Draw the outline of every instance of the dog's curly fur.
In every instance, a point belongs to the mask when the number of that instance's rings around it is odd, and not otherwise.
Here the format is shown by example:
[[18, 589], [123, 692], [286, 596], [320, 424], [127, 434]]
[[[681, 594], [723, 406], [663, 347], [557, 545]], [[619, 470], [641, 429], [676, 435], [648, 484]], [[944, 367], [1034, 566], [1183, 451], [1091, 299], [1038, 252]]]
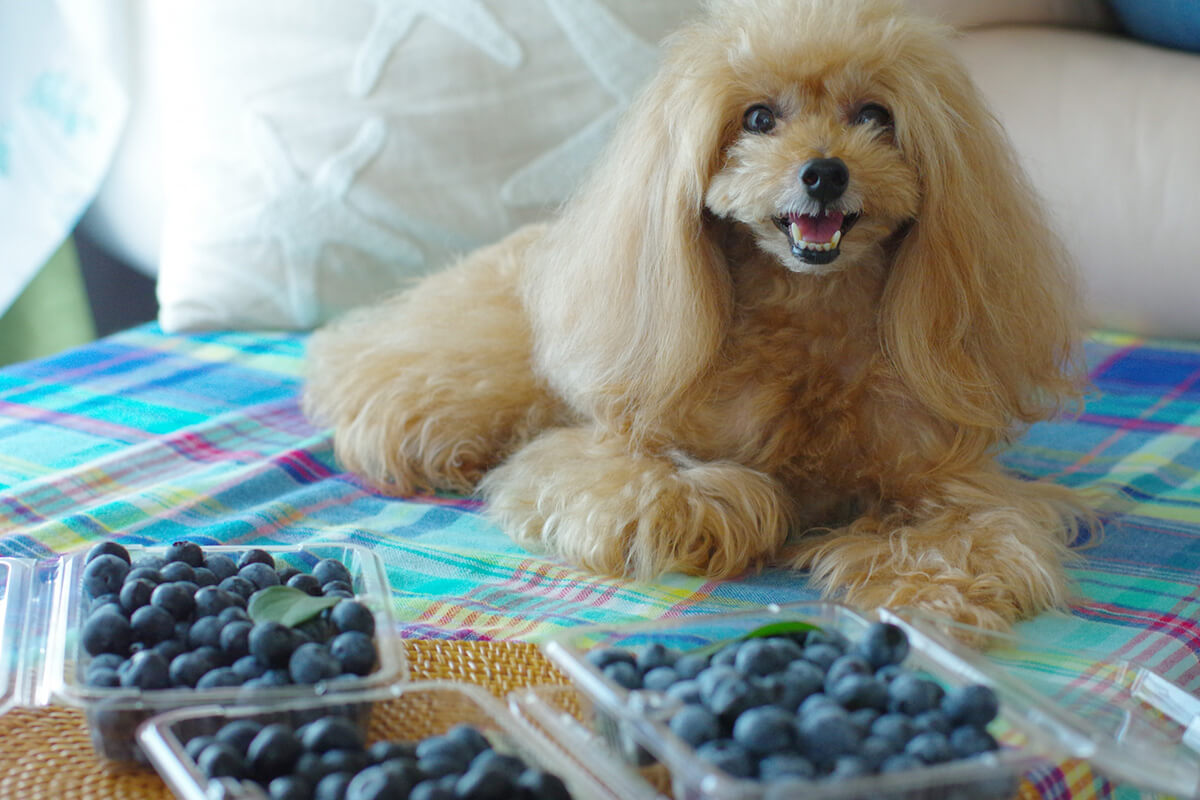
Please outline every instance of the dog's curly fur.
[[[598, 573], [649, 577], [669, 569], [724, 578], [769, 561], [807, 567], [820, 585], [864, 606], [916, 604], [992, 629], [1065, 600], [1064, 561], [1084, 509], [1067, 489], [1006, 476], [994, 461], [997, 450], [1029, 423], [1049, 417], [1080, 397], [1077, 291], [1071, 269], [1000, 129], [946, 44], [946, 31], [887, 0], [724, 0], [668, 40], [661, 69], [628, 111], [594, 174], [552, 223], [519, 231], [382, 304], [350, 315], [312, 338], [305, 410], [333, 428], [342, 464], [395, 494], [431, 488], [483, 492], [489, 512], [516, 540]], [[858, 221], [824, 257], [794, 247], [787, 222], [836, 212]], [[842, 159], [850, 179], [839, 198], [814, 201], [798, 175], [814, 159]], [[774, 127], [751, 124], [746, 111], [766, 105]]]

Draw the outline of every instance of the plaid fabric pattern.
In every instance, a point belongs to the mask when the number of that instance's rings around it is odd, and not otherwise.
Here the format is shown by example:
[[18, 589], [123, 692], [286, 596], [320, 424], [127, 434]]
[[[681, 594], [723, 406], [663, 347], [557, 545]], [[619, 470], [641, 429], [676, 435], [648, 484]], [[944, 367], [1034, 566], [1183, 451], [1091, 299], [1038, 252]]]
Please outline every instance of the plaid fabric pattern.
[[[305, 341], [299, 335], [228, 333], [172, 337], [146, 325], [58, 356], [0, 369], [0, 555], [44, 558], [83, 547], [108, 536], [128, 543], [161, 543], [184, 537], [210, 544], [282, 544], [300, 541], [354, 542], [375, 548], [385, 559], [405, 636], [539, 639], [562, 626], [630, 621], [815, 598], [798, 573], [775, 569], [727, 583], [671, 574], [653, 583], [601, 580], [520, 549], [481, 516], [478, 500], [450, 495], [400, 500], [381, 497], [335, 465], [328, 437], [305, 421], [297, 406]], [[1032, 642], [1067, 648], [1094, 648], [1149, 665], [1194, 692], [1200, 687], [1200, 345], [1096, 332], [1085, 349], [1096, 389], [1080, 416], [1035, 426], [1002, 457], [1007, 466], [1024, 477], [1060, 482], [1088, 493], [1105, 521], [1104, 535], [1086, 544], [1071, 571], [1079, 592], [1069, 614], [1046, 614], [1018, 628]], [[1037, 776], [1022, 791], [1046, 798], [1130, 796], [1077, 765], [1062, 765]]]

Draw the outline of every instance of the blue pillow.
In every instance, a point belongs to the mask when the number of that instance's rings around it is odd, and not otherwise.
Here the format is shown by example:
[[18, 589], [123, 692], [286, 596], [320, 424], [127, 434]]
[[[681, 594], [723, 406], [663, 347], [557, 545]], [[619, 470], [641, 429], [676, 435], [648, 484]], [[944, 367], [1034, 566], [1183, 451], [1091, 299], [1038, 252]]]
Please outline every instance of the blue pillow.
[[1111, 4], [1118, 18], [1126, 30], [1132, 35], [1150, 42], [1164, 46], [1200, 52], [1200, 0], [1111, 0]]

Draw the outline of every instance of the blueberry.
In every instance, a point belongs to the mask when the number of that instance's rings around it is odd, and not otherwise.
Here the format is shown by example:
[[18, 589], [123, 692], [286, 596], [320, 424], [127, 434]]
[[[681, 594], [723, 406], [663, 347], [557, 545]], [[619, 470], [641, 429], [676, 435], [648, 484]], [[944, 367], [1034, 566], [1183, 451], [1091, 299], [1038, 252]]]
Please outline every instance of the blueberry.
[[655, 642], [640, 649], [635, 656], [635, 662], [640, 671], [644, 673], [659, 667], [668, 667], [673, 665], [678, 655], [662, 644]]
[[126, 574], [125, 583], [127, 584], [133, 581], [142, 580], [148, 581], [155, 585], [164, 582], [161, 573], [156, 569], [142, 567], [132, 569]]
[[814, 664], [824, 672], [828, 670], [837, 659], [841, 657], [842, 653], [838, 648], [826, 643], [819, 643], [807, 646], [804, 651], [804, 659]]
[[872, 724], [869, 732], [871, 736], [881, 738], [886, 741], [896, 750], [901, 750], [916, 733], [909, 716], [897, 713], [887, 713], [877, 718]]
[[784, 672], [784, 676], [796, 686], [797, 690], [802, 693], [805, 698], [811, 695], [823, 691], [824, 675], [820, 667], [812, 662], [805, 660], [797, 660], [790, 663]]
[[[185, 641], [174, 638], [169, 638], [154, 645], [153, 649], [161, 655], [170, 663], [178, 656], [189, 651]], [[158, 612], [162, 609], [156, 609]]]
[[803, 658], [803, 647], [793, 640], [784, 636], [773, 636], [765, 639], [771, 649], [775, 651], [780, 661], [785, 666], [792, 662]]
[[81, 643], [88, 654], [95, 656], [105, 653], [123, 655], [127, 654], [134, 637], [133, 629], [130, 621], [120, 614], [109, 610], [101, 610], [88, 616], [81, 630]]
[[123, 582], [130, 569], [130, 565], [128, 561], [115, 555], [104, 553], [97, 556], [88, 563], [83, 570], [82, 581], [83, 589], [92, 597], [98, 597], [102, 595], [119, 593]]
[[994, 719], [998, 712], [999, 702], [995, 693], [990, 687], [976, 684], [953, 689], [942, 699], [941, 707], [954, 725], [971, 725], [984, 727]]
[[516, 781], [526, 767], [523, 761], [518, 757], [501, 753], [490, 748], [475, 756], [472, 760], [469, 769], [500, 773]]
[[89, 669], [86, 673], [85, 678], [85, 685], [100, 688], [113, 688], [121, 686], [121, 679], [116, 669], [108, 668], [101, 668], [93, 670]]
[[853, 755], [845, 755], [837, 758], [829, 778], [833, 780], [840, 780], [853, 778], [871, 774], [873, 769], [870, 763], [862, 757]]
[[372, 763], [381, 763], [386, 761], [400, 759], [411, 760], [415, 759], [416, 744], [409, 742], [402, 742], [390, 740], [381, 740], [374, 743], [367, 748], [367, 752]]
[[340, 632], [358, 631], [372, 637], [375, 632], [375, 619], [369, 608], [357, 600], [343, 599], [334, 606], [330, 613], [330, 619]]
[[426, 780], [415, 785], [408, 796], [408, 800], [456, 800], [456, 796], [454, 786], [443, 786], [440, 781], [432, 780]]
[[254, 624], [249, 635], [249, 651], [269, 668], [287, 668], [293, 652], [296, 648], [295, 638], [291, 629], [280, 623], [272, 621], [262, 621]]
[[311, 800], [313, 791], [311, 784], [302, 777], [295, 775], [283, 775], [271, 780], [267, 787], [270, 800]]
[[157, 571], [166, 564], [166, 560], [160, 556], [150, 554], [146, 554], [141, 556], [131, 564], [133, 569], [145, 568]]
[[125, 659], [122, 655], [111, 653], [104, 653], [93, 658], [88, 664], [86, 668], [86, 672], [99, 669], [109, 669], [114, 670], [118, 668], [124, 663]]
[[436, 758], [428, 758], [417, 761], [417, 769], [424, 779], [434, 780], [452, 775], [460, 775], [464, 772], [463, 768], [453, 762]]
[[734, 660], [734, 667], [744, 676], [761, 676], [770, 674], [785, 668], [789, 660], [785, 658], [784, 654], [774, 647], [766, 639], [753, 639], [745, 642], [737, 651]]
[[[391, 774], [392, 774], [398, 785], [416, 786], [424, 779], [417, 766], [417, 762], [410, 758], [399, 758], [397, 759], [389, 759], [381, 762], [381, 766]], [[455, 779], [449, 779], [449, 790], [453, 793], [453, 784]]]
[[665, 691], [678, 681], [678, 675], [672, 667], [666, 666], [660, 666], [649, 671], [642, 677], [643, 688], [654, 691]]
[[934, 732], [920, 733], [909, 741], [905, 748], [905, 753], [916, 758], [926, 764], [934, 764], [950, 760], [954, 756], [948, 739], [944, 734]]
[[214, 736], [215, 740], [231, 746], [239, 755], [244, 756], [248, 753], [249, 746], [263, 729], [263, 724], [251, 719], [239, 719], [224, 724]]
[[470, 744], [457, 738], [442, 735], [426, 738], [417, 744], [415, 754], [420, 762], [443, 762], [451, 764], [459, 772], [465, 772], [471, 765], [473, 760], [482, 752]]
[[555, 774], [531, 767], [525, 770], [518, 779], [517, 788], [522, 791], [522, 795], [540, 800], [571, 800], [571, 795], [562, 780]]
[[194, 687], [203, 676], [219, 666], [219, 660], [216, 653], [208, 649], [202, 649], [179, 655], [170, 662], [169, 674], [172, 685], [182, 687]]
[[313, 794], [313, 800], [345, 800], [346, 791], [353, 778], [351, 774], [344, 772], [329, 773], [318, 782]]
[[124, 561], [127, 565], [131, 563], [131, 558], [126, 548], [118, 543], [106, 540], [97, 543], [90, 548], [85, 557], [85, 564], [89, 564], [95, 559], [103, 555], [112, 555]]
[[305, 641], [312, 641], [320, 643], [326, 642], [338, 634], [338, 628], [323, 614], [308, 619], [293, 629], [306, 637]]
[[237, 561], [237, 566], [239, 571], [249, 565], [257, 563], [263, 564], [274, 570], [276, 565], [274, 557], [266, 551], [261, 549], [250, 549], [242, 553]]
[[234, 605], [223, 610], [217, 615], [219, 620], [226, 625], [232, 622], [239, 621], [252, 621], [245, 609], [237, 605]]
[[323, 586], [333, 581], [340, 581], [348, 585], [352, 584], [353, 580], [348, 568], [341, 562], [335, 559], [329, 558], [318, 561], [310, 572]]
[[128, 688], [136, 688], [144, 690], [164, 689], [170, 687], [169, 665], [165, 658], [155, 650], [146, 650], [135, 654], [126, 662], [125, 669], [118, 671], [122, 686]]
[[844, 709], [828, 696], [821, 693], [816, 693], [803, 700], [796, 712], [802, 717], [810, 716], [823, 710], [844, 713]]
[[350, 631], [338, 635], [329, 642], [329, 651], [340, 665], [340, 672], [363, 676], [369, 674], [374, 667], [377, 659], [375, 646], [371, 637], [366, 634], [355, 631]]
[[198, 544], [188, 541], [176, 541], [169, 546], [165, 554], [165, 561], [170, 562], [182, 562], [194, 567], [202, 566], [204, 562], [204, 554], [202, 549]]
[[945, 712], [939, 709], [933, 709], [917, 715], [912, 718], [914, 728], [917, 733], [936, 732], [949, 735], [954, 726]]
[[316, 578], [309, 574], [301, 573], [289, 578], [286, 582], [287, 586], [303, 591], [307, 594], [318, 597], [321, 593], [321, 584]]
[[124, 613], [124, 609], [120, 602], [119, 593], [110, 593], [93, 598], [88, 604], [87, 609], [89, 614], [94, 612], [105, 606], [114, 606], [116, 610]]
[[357, 773], [348, 786], [345, 795], [345, 800], [386, 800], [390, 798], [406, 796], [411, 787], [397, 785], [397, 779], [389, 771], [380, 766], [371, 766]]
[[172, 561], [163, 566], [160, 572], [164, 582], [175, 582], [182, 581], [195, 582], [196, 577], [194, 568], [190, 565], [181, 561]]
[[894, 747], [893, 743], [877, 736], [870, 735], [863, 740], [858, 751], [858, 755], [868, 762], [874, 771], [878, 770], [883, 761], [901, 751], [903, 747]]
[[219, 667], [206, 672], [196, 683], [195, 688], [199, 690], [234, 687], [241, 686], [245, 681], [230, 667]]
[[696, 680], [679, 680], [665, 690], [666, 696], [684, 704], [702, 704], [699, 682]]
[[248, 681], [261, 676], [266, 672], [265, 666], [252, 655], [244, 655], [232, 663], [231, 668], [243, 681]]
[[674, 668], [681, 679], [689, 679], [697, 677], [708, 665], [709, 660], [707, 656], [699, 654], [686, 654], [679, 657], [674, 664]]
[[313, 642], [308, 642], [295, 649], [288, 662], [288, 671], [293, 681], [298, 684], [314, 684], [341, 674], [341, 664], [326, 646]]
[[176, 620], [187, 620], [192, 614], [195, 607], [194, 592], [186, 582], [169, 582], [158, 585], [151, 594], [151, 604], [161, 607], [172, 614]]
[[732, 740], [722, 739], [707, 742], [697, 748], [696, 755], [702, 760], [735, 777], [746, 778], [752, 777], [755, 773], [756, 769], [754, 761], [749, 753], [740, 745]]
[[[464, 723], [459, 723], [452, 727], [444, 734], [444, 738], [462, 745], [466, 750], [472, 754], [472, 758], [487, 750], [491, 749], [491, 745], [485, 735], [475, 727]], [[415, 747], [413, 753], [415, 754]]]
[[371, 765], [365, 751], [361, 749], [349, 749], [335, 748], [321, 754], [321, 760], [324, 767], [329, 772], [345, 772], [353, 775]]
[[354, 723], [344, 717], [331, 715], [323, 717], [302, 727], [298, 732], [304, 749], [311, 752], [322, 753], [334, 749], [362, 749], [364, 745], [362, 733]]
[[751, 708], [769, 703], [769, 698], [764, 690], [740, 677], [724, 679], [718, 682], [707, 702], [708, 707], [714, 714], [729, 719], [734, 718]]
[[602, 671], [611, 664], [621, 662], [635, 666], [635, 657], [630, 651], [620, 648], [612, 647], [610, 648], [598, 648], [588, 651], [585, 655], [585, 659], [595, 667]]
[[839, 655], [845, 653], [849, 646], [849, 641], [846, 636], [835, 630], [829, 629], [815, 629], [807, 632], [805, 642], [806, 646], [818, 644], [825, 644], [831, 646], [839, 652]]
[[280, 584], [285, 585], [294, 577], [303, 573], [295, 567], [290, 565], [276, 566], [277, 576]]
[[194, 649], [202, 647], [209, 647], [220, 649], [220, 639], [223, 627], [217, 617], [207, 616], [196, 620], [191, 626], [188, 637], [188, 643]]
[[888, 773], [905, 771], [917, 768], [923, 766], [923, 762], [914, 756], [907, 753], [899, 753], [885, 759], [879, 767], [879, 773]]
[[194, 581], [199, 587], [214, 586], [218, 583], [218, 579], [212, 571], [204, 567], [199, 567], [194, 569]]
[[845, 677], [852, 675], [873, 675], [873, 670], [868, 662], [860, 656], [849, 654], [840, 657], [832, 663], [826, 673], [823, 688], [826, 693], [831, 693], [832, 688]]
[[876, 670], [875, 677], [888, 686], [894, 679], [902, 674], [906, 674], [907, 670], [900, 666], [895, 664], [890, 664]]
[[859, 747], [862, 737], [859, 731], [852, 723], [844, 711], [830, 708], [819, 710], [815, 713], [800, 717], [796, 727], [802, 751], [805, 755], [818, 762], [831, 761], [842, 755], [852, 755]]
[[194, 595], [195, 607], [195, 615], [201, 618], [211, 616], [218, 616], [227, 609], [236, 606], [234, 596], [229, 592], [216, 586], [211, 585], [199, 589]]
[[706, 742], [719, 738], [721, 734], [721, 726], [717, 716], [702, 706], [688, 705], [678, 710], [670, 719], [669, 726], [673, 733], [693, 747], [697, 747]]
[[351, 587], [346, 583], [339, 581], [333, 581], [322, 585], [321, 590], [322, 595], [329, 597], [335, 597], [347, 599], [353, 599], [355, 595]]
[[227, 744], [214, 741], [201, 751], [197, 760], [197, 764], [203, 774], [211, 779], [221, 777], [245, 778], [249, 775], [245, 761], [239, 753]]
[[740, 674], [730, 665], [712, 665], [701, 672], [696, 678], [700, 691], [701, 700], [706, 704], [711, 701], [712, 694], [721, 683], [728, 679], [740, 680]]
[[971, 725], [966, 725], [954, 729], [949, 736], [949, 742], [951, 750], [956, 757], [965, 758], [998, 749], [998, 743], [985, 729]]
[[238, 568], [235, 561], [228, 555], [223, 553], [214, 553], [207, 556], [204, 562], [204, 567], [211, 571], [219, 582], [237, 574]]
[[214, 737], [206, 735], [201, 735], [189, 739], [184, 748], [186, 755], [194, 761], [197, 761], [202, 750], [215, 741]]
[[767, 756], [759, 763], [759, 777], [765, 781], [772, 781], [786, 779], [810, 779], [816, 776], [816, 770], [812, 762], [802, 756], [795, 754], [779, 754]]
[[626, 689], [632, 690], [641, 688], [641, 676], [633, 663], [625, 661], [618, 661], [605, 666], [602, 671], [609, 680]]
[[250, 621], [233, 621], [222, 625], [219, 617], [215, 617], [217, 624], [222, 626], [220, 629], [218, 646], [228, 659], [238, 660], [249, 655], [249, 634], [253, 627]]
[[906, 673], [896, 677], [888, 686], [889, 698], [889, 710], [913, 716], [932, 709], [938, 708], [944, 691], [936, 683], [911, 673]]
[[279, 584], [278, 575], [272, 567], [260, 562], [253, 562], [239, 569], [238, 576], [252, 584], [258, 590]]
[[798, 681], [788, 676], [786, 672], [750, 679], [757, 687], [763, 691], [771, 704], [794, 712], [807, 695], [804, 694]]
[[236, 595], [247, 601], [256, 590], [255, 585], [245, 578], [239, 575], [234, 575], [220, 581], [218, 585], [219, 588]]
[[870, 625], [853, 650], [866, 659], [875, 670], [885, 666], [901, 664], [909, 652], [909, 639], [902, 629], [890, 623], [876, 622]]
[[850, 674], [835, 684], [830, 695], [832, 699], [848, 710], [871, 709], [882, 711], [888, 707], [889, 696], [887, 687], [871, 675]]
[[796, 743], [796, 732], [793, 724], [794, 714], [774, 706], [763, 706], [750, 709], [739, 715], [733, 727], [733, 739], [753, 754], [760, 757], [766, 755], [785, 752], [793, 749]]
[[860, 708], [850, 712], [849, 717], [851, 721], [864, 737], [867, 735], [871, 726], [874, 722], [881, 714], [879, 710], [872, 708]]

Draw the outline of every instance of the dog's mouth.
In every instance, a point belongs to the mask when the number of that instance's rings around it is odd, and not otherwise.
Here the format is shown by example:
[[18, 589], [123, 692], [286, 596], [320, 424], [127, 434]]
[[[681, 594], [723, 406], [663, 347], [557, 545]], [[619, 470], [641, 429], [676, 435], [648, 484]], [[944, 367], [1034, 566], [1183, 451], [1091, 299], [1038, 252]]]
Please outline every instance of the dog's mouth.
[[840, 211], [826, 210], [817, 215], [793, 213], [773, 218], [775, 223], [788, 238], [792, 255], [808, 264], [823, 265], [832, 263], [840, 254], [840, 241], [860, 217], [858, 213], [846, 214]]

